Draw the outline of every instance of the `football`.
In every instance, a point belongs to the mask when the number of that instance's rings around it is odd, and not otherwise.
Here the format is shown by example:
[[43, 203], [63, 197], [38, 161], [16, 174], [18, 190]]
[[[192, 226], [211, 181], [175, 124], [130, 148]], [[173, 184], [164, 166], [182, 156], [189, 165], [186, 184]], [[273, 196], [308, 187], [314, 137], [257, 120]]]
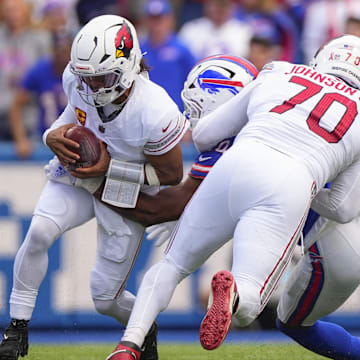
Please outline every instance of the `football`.
[[70, 150], [78, 154], [79, 154], [80, 158], [77, 162], [68, 166], [69, 170], [73, 170], [80, 167], [81, 168], [91, 167], [97, 163], [100, 157], [100, 147], [99, 140], [93, 132], [89, 129], [83, 126], [76, 125], [66, 130], [65, 137], [74, 141], [78, 143], [81, 146], [77, 149], [71, 148]]

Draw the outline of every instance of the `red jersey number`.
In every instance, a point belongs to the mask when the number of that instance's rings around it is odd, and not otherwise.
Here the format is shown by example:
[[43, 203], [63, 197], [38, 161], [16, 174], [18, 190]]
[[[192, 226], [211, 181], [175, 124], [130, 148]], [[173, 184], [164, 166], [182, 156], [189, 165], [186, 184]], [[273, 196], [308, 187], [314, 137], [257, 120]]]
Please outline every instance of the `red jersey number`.
[[[330, 143], [337, 143], [342, 138], [353, 122], [358, 112], [356, 102], [339, 93], [325, 93], [306, 119], [309, 129]], [[302, 103], [318, 93], [322, 90], [322, 86], [303, 78], [294, 75], [289, 81], [300, 85], [305, 88], [288, 100], [286, 100], [280, 105], [273, 108], [269, 111], [282, 114], [292, 109], [297, 105]], [[346, 110], [333, 130], [330, 132], [319, 125], [321, 118], [335, 101], [345, 106]]]

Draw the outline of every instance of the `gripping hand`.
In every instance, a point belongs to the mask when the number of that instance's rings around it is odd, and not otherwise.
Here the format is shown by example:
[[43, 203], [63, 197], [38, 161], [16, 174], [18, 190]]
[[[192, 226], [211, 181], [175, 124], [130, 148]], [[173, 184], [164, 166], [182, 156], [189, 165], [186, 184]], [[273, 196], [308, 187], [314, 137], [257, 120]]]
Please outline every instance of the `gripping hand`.
[[81, 179], [74, 176], [70, 175], [66, 168], [61, 164], [57, 157], [54, 157], [44, 168], [46, 176], [49, 180], [61, 183], [67, 185], [79, 187], [84, 189], [92, 194], [99, 188], [104, 178], [103, 176], [93, 178]]
[[146, 228], [147, 238], [149, 240], [154, 240], [155, 238], [155, 246], [159, 247], [164, 243], [170, 239], [171, 235], [172, 232], [176, 225], [177, 221], [168, 221], [170, 222], [166, 222], [159, 224], [153, 225]]

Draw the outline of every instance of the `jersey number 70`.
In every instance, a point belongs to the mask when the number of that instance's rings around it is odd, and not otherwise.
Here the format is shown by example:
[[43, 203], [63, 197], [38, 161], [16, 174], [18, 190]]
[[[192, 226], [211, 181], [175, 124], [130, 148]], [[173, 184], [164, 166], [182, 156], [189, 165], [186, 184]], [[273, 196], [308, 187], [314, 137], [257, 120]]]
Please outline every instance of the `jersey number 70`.
[[[337, 93], [325, 93], [310, 113], [306, 120], [309, 129], [330, 143], [337, 143], [342, 138], [353, 122], [358, 112], [356, 102], [341, 94]], [[323, 88], [322, 86], [298, 76], [293, 76], [289, 81], [301, 85], [305, 88], [291, 98], [284, 101], [282, 105], [277, 106], [269, 111], [282, 114], [292, 109], [297, 105], [302, 103], [320, 92]], [[345, 106], [346, 110], [333, 130], [330, 132], [319, 125], [321, 118], [322, 117], [334, 102], [337, 102]]]

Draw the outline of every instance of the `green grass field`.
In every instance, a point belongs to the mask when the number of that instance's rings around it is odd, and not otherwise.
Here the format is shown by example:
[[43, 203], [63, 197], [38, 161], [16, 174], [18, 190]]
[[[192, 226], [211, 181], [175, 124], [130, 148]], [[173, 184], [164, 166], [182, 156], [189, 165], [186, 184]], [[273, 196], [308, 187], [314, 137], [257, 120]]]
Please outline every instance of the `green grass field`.
[[[293, 345], [282, 344], [270, 345], [261, 344], [241, 345], [229, 345], [225, 344], [213, 351], [207, 351], [201, 348], [201, 346], [196, 344], [168, 344], [159, 346], [159, 356], [160, 360], [255, 360], [315, 360], [326, 359], [323, 357], [312, 353], [295, 344]], [[33, 345], [30, 349], [30, 354], [23, 360], [104, 360], [108, 354], [112, 351], [113, 346], [109, 345], [46, 345]]]

